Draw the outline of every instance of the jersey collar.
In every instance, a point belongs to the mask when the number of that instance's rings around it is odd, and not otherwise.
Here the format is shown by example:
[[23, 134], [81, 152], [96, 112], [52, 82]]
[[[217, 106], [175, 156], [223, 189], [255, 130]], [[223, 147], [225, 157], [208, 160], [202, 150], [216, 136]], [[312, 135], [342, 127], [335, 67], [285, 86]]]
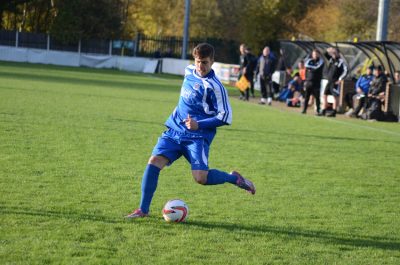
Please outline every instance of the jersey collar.
[[203, 76], [198, 75], [195, 69], [193, 69], [193, 75], [196, 76], [196, 77], [201, 79], [210, 78], [214, 76], [214, 71], [212, 68], [210, 71], [207, 75], [202, 77]]

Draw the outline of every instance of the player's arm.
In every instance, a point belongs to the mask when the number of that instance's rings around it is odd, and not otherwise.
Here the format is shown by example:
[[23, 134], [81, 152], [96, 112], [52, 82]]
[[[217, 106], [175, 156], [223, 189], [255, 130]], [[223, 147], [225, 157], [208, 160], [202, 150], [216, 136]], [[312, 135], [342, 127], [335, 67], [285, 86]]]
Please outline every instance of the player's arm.
[[212, 117], [198, 121], [194, 119], [188, 114], [187, 118], [184, 120], [186, 127], [190, 130], [207, 129], [211, 129], [219, 127], [225, 125], [227, 125], [228, 124], [215, 117]]
[[211, 117], [211, 118], [204, 119], [197, 122], [198, 124], [198, 128], [201, 129], [210, 129], [219, 127], [225, 125], [227, 125], [228, 124], [215, 117]]

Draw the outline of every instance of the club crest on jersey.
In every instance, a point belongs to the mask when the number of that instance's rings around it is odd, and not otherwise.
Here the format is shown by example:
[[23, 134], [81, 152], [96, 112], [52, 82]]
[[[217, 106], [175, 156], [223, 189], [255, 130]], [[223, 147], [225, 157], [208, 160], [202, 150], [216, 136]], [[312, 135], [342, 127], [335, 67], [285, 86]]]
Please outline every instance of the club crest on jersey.
[[200, 88], [200, 84], [199, 83], [195, 83], [193, 88], [196, 90], [198, 90]]

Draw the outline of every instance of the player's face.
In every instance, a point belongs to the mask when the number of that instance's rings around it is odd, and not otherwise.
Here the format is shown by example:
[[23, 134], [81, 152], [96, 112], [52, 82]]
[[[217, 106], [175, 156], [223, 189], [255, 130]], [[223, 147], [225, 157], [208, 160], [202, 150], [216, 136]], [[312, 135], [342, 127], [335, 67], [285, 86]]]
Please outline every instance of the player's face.
[[213, 60], [209, 57], [203, 58], [195, 57], [195, 63], [196, 71], [201, 77], [205, 76], [211, 71], [211, 67], [213, 63]]

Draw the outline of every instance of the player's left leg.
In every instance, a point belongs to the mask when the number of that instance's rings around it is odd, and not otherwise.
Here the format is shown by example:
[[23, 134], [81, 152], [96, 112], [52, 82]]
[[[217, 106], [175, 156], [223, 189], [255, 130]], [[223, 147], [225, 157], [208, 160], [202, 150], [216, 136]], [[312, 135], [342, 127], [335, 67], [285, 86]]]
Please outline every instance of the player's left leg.
[[187, 151], [183, 153], [185, 157], [191, 164], [192, 170], [192, 174], [196, 182], [203, 185], [217, 185], [225, 183], [230, 183], [248, 191], [253, 194], [255, 193], [255, 188], [252, 182], [248, 180], [241, 176], [238, 172], [234, 171], [229, 174], [229, 173], [215, 169], [208, 169], [208, 160], [209, 146], [207, 142], [202, 139], [197, 139], [199, 140], [194, 140], [186, 146]]
[[226, 172], [215, 169], [207, 170], [192, 170], [192, 174], [196, 182], [203, 185], [217, 185], [225, 183], [230, 183], [235, 185], [247, 191], [252, 194], [256, 192], [254, 184], [249, 180], [245, 178], [237, 171], [233, 171], [229, 174]]

